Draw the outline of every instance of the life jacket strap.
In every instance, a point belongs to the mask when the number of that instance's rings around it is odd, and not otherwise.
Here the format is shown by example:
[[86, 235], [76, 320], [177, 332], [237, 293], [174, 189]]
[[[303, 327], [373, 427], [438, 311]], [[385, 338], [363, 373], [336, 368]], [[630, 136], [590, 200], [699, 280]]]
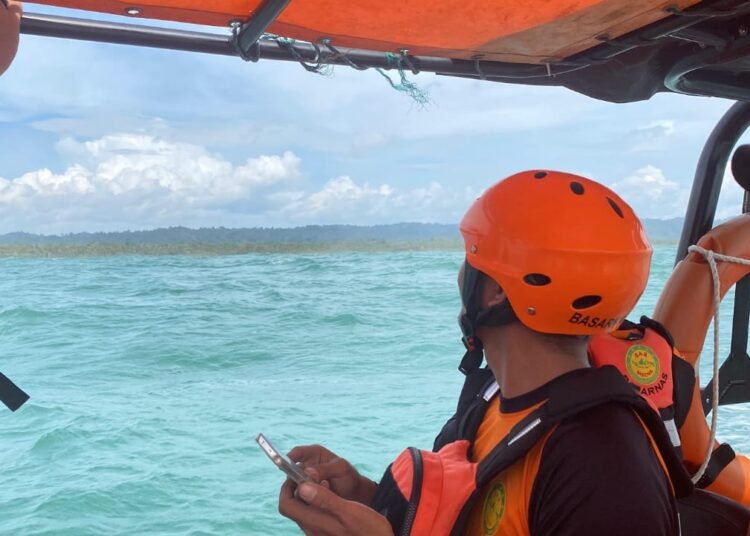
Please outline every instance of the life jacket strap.
[[708, 465], [704, 473], [696, 484], [697, 487], [703, 489], [711, 485], [716, 479], [724, 468], [732, 462], [736, 458], [736, 453], [729, 444], [723, 443], [712, 452]]
[[463, 343], [467, 345], [467, 350], [463, 357], [459, 366], [459, 370], [465, 375], [467, 376], [478, 370], [482, 364], [484, 356], [482, 347], [470, 346], [466, 339]]
[[[444, 446], [464, 437], [464, 431], [467, 427], [467, 413], [478, 413], [477, 429], [486, 408], [487, 404], [482, 402], [481, 395], [489, 384], [495, 380], [490, 368], [481, 368], [466, 375], [454, 415], [450, 418], [434, 441], [433, 451], [437, 452]], [[478, 404], [482, 405], [480, 412], [474, 407]]]
[[671, 439], [663, 425], [661, 418], [633, 388], [624, 382], [618, 370], [614, 367], [607, 366], [599, 369], [592, 369], [589, 374], [571, 378], [567, 381], [553, 385], [547, 401], [514, 426], [504, 440], [495, 447], [479, 464], [477, 475], [478, 484], [482, 486], [528, 452], [545, 434], [562, 421], [594, 407], [608, 403], [618, 403], [626, 405], [633, 409], [646, 426], [660, 451], [677, 497], [686, 496], [693, 488], [692, 483], [672, 445]]
[[481, 369], [489, 372], [489, 377], [478, 391], [473, 402], [464, 412], [459, 418], [456, 431], [456, 439], [464, 439], [469, 441], [470, 445], [468, 451], [470, 457], [473, 456], [473, 452], [474, 440], [488, 407], [490, 401], [498, 391], [499, 387], [494, 377], [489, 369]]
[[[503, 440], [478, 464], [476, 476], [477, 490], [463, 506], [450, 536], [461, 535], [480, 491], [497, 476], [527, 454], [545, 435], [564, 420], [601, 404], [616, 403], [625, 405], [633, 409], [651, 435], [660, 453], [677, 499], [689, 495], [693, 489], [693, 484], [680, 459], [673, 448], [668, 434], [663, 425], [660, 417], [648, 404], [622, 377], [619, 371], [613, 366], [605, 366], [598, 369], [590, 369], [590, 373], [553, 385], [548, 400], [517, 423]], [[488, 403], [483, 396], [494, 392], [490, 383], [483, 388], [473, 409]]]
[[672, 372], [674, 380], [674, 400], [675, 422], [676, 426], [681, 429], [687, 419], [691, 405], [696, 382], [695, 375], [695, 370], [692, 365], [679, 356], [674, 355], [672, 359]]
[[501, 303], [487, 308], [482, 308], [479, 297], [482, 286], [483, 274], [465, 259], [464, 266], [464, 274], [461, 289], [461, 295], [463, 310], [459, 317], [459, 324], [463, 334], [462, 341], [467, 350], [458, 369], [464, 374], [468, 375], [478, 370], [481, 366], [484, 357], [482, 343], [475, 333], [478, 328], [484, 326], [502, 326], [516, 321], [517, 317], [507, 299]]
[[641, 316], [639, 321], [641, 325], [645, 327], [653, 330], [663, 337], [666, 340], [670, 347], [674, 348], [675, 345], [673, 336], [665, 326], [659, 322], [651, 318], [644, 315], [645, 316]]
[[497, 395], [500, 389], [497, 381], [493, 381], [483, 389], [482, 393], [482, 398], [485, 402], [489, 402], [496, 395]]

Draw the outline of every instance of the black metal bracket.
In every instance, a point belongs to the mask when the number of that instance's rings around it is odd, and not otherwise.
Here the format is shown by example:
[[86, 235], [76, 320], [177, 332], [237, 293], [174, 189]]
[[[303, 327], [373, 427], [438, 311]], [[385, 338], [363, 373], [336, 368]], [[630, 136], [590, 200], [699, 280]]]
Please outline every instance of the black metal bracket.
[[[738, 282], [735, 289], [731, 347], [730, 354], [720, 367], [719, 372], [719, 404], [724, 405], [750, 402], [750, 357], [747, 350], [748, 338], [748, 327], [750, 323], [750, 276], [746, 276]], [[702, 390], [702, 400], [705, 415], [711, 411], [713, 399], [713, 386], [714, 378]]]
[[255, 48], [258, 41], [268, 28], [284, 10], [292, 0], [266, 0], [260, 6], [252, 15], [248, 21], [241, 25], [235, 35], [234, 41], [240, 55], [244, 58], [251, 57], [252, 50]]

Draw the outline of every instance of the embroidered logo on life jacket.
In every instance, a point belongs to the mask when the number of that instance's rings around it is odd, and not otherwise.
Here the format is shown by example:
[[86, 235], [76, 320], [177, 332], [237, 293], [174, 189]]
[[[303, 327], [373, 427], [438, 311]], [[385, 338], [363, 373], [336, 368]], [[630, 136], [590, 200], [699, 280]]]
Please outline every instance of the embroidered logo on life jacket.
[[506, 491], [503, 483], [497, 483], [486, 496], [483, 511], [483, 520], [484, 532], [486, 536], [493, 536], [497, 530], [505, 511], [506, 503]]
[[640, 385], [649, 385], [653, 383], [658, 379], [660, 371], [659, 360], [652, 349], [644, 345], [635, 345], [628, 349], [625, 360], [627, 370], [631, 378]]

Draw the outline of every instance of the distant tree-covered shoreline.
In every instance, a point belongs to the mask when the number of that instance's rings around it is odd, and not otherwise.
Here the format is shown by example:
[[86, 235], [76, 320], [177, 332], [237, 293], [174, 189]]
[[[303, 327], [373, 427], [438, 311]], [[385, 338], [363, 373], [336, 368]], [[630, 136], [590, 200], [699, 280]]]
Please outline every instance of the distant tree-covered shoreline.
[[[199, 228], [176, 227], [138, 231], [82, 233], [58, 235], [41, 235], [19, 232], [0, 235], [0, 257], [48, 257], [134, 255], [223, 255], [257, 253], [299, 253], [353, 251], [384, 251], [460, 250], [462, 246], [457, 224], [400, 223], [373, 226], [335, 225], [316, 225], [292, 228]], [[644, 220], [648, 234], [653, 242], [671, 242], [678, 239], [682, 223], [681, 219], [667, 220]]]
[[461, 251], [462, 243], [458, 240], [431, 239], [419, 241], [365, 241], [357, 242], [345, 241], [326, 243], [284, 243], [274, 244], [270, 243], [258, 244], [188, 244], [160, 245], [138, 244], [91, 244], [77, 245], [55, 244], [29, 245], [25, 244], [11, 245], [0, 245], [0, 257], [70, 257], [132, 255], [229, 255], [286, 253], [291, 254], [350, 252], [430, 251]]

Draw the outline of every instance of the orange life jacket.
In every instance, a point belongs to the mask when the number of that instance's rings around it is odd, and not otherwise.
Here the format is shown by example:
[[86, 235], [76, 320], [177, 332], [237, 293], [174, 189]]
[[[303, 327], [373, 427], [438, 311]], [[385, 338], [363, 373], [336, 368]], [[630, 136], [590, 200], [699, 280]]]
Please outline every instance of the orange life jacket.
[[461, 535], [477, 500], [488, 483], [523, 457], [562, 421], [601, 404], [615, 402], [627, 405], [633, 409], [651, 437], [668, 474], [676, 496], [684, 496], [692, 492], [692, 483], [675, 451], [658, 415], [644, 398], [634, 391], [622, 378], [621, 373], [612, 367], [605, 366], [573, 378], [551, 391], [547, 400], [528, 412], [492, 450], [478, 462], [471, 461], [470, 449], [487, 408], [498, 392], [494, 382], [474, 390], [472, 402], [458, 415], [451, 440], [443, 443], [435, 453], [412, 448], [405, 450], [386, 470], [371, 506], [389, 519], [396, 535]]
[[648, 400], [660, 411], [673, 406], [673, 392], [674, 388], [671, 370], [672, 366], [673, 349], [663, 335], [651, 328], [640, 325], [624, 326], [612, 333], [592, 338], [589, 345], [589, 353], [592, 365], [598, 367], [605, 365], [614, 365], [630, 383], [637, 387], [642, 396]]
[[641, 317], [639, 325], [625, 320], [616, 331], [591, 338], [589, 345], [589, 356], [592, 366], [597, 367], [608, 365], [616, 367], [627, 381], [633, 385], [640, 393], [660, 414], [674, 446], [679, 451], [681, 444], [677, 425], [675, 421], [675, 406], [673, 364], [675, 354], [670, 335], [660, 324], [646, 317]]

